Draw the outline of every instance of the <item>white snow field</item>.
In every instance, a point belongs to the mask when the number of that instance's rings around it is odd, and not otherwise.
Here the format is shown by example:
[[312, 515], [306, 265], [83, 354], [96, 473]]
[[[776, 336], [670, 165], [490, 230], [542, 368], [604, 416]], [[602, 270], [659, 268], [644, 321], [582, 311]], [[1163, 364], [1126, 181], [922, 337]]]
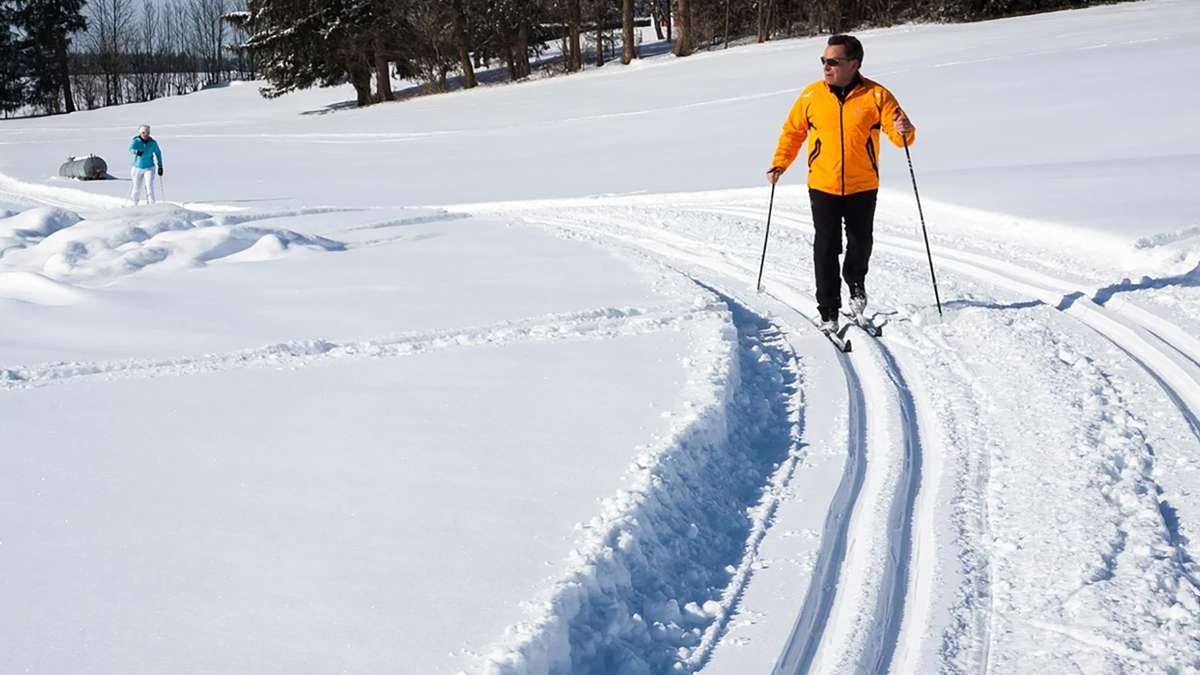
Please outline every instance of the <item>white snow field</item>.
[[[869, 290], [883, 338], [845, 327], [854, 350], [841, 354], [812, 326], [811, 216], [800, 170], [787, 174], [775, 194], [763, 292], [755, 292], [770, 192], [763, 178], [781, 123], [798, 90], [817, 77], [822, 37], [744, 46], [679, 59], [664, 55], [573, 75], [347, 110], [344, 87], [261, 100], [253, 84], [67, 116], [0, 121], [0, 673], [463, 673], [489, 675], [716, 673], [1200, 673], [1200, 275], [1199, 2], [1155, 0], [966, 25], [924, 25], [865, 31], [865, 74], [892, 88], [920, 130], [912, 151], [945, 315], [939, 317], [904, 151], [885, 149]], [[150, 123], [165, 152], [166, 190], [157, 206], [127, 206], [127, 142], [140, 122]], [[63, 158], [99, 153], [116, 180], [86, 183], [51, 178]]]

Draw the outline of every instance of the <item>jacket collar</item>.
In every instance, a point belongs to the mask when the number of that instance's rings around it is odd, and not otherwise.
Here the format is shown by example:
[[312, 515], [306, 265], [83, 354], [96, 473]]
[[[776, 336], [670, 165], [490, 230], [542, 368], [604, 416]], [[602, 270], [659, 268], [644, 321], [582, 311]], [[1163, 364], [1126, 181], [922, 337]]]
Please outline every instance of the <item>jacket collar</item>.
[[856, 73], [854, 79], [845, 87], [837, 87], [824, 82], [829, 92], [843, 101], [847, 99], [859, 89], [865, 89], [868, 81], [860, 73]]

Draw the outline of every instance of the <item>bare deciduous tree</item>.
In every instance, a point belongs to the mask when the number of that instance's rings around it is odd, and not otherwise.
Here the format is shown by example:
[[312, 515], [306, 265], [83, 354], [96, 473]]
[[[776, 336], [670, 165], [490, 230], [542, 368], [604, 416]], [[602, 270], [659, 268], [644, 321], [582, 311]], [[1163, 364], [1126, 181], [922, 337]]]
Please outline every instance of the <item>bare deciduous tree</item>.
[[567, 62], [567, 71], [572, 72], [580, 70], [583, 65], [583, 58], [580, 39], [582, 16], [581, 0], [566, 0], [567, 10], [568, 43]]
[[127, 71], [127, 47], [131, 42], [134, 10], [130, 0], [94, 0], [89, 6], [89, 22], [90, 28], [86, 40], [92, 52], [96, 57], [96, 63], [104, 79], [104, 105], [114, 105], [124, 102], [122, 77]]
[[682, 57], [691, 54], [692, 50], [692, 26], [690, 0], [676, 0], [676, 15], [679, 24], [674, 49], [674, 55]]
[[225, 70], [224, 63], [224, 49], [226, 42], [226, 23], [223, 19], [227, 13], [227, 0], [189, 0], [187, 7], [187, 16], [189, 20], [190, 41], [196, 54], [200, 56], [202, 67], [202, 75], [206, 86], [221, 82]]
[[622, 7], [622, 24], [623, 34], [622, 63], [627, 65], [635, 58], [639, 57], [637, 45], [635, 43], [634, 10], [634, 0], [623, 0]]

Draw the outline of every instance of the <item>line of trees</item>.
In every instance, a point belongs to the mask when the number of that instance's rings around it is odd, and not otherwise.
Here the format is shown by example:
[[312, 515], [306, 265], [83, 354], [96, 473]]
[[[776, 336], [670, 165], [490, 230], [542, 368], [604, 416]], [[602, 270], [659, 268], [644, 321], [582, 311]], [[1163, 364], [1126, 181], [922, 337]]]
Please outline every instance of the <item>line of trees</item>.
[[151, 100], [164, 96], [189, 93], [236, 79], [254, 78], [254, 63], [244, 54], [230, 49], [246, 37], [224, 19], [229, 11], [237, 9], [229, 0], [140, 0], [90, 0], [87, 10], [88, 27], [71, 56], [73, 85], [82, 106], [88, 108]]
[[[480, 71], [501, 63], [498, 72], [515, 81], [529, 77], [539, 64], [571, 73], [616, 57], [619, 42], [622, 63], [640, 57], [637, 26], [650, 25], [676, 56], [687, 56], [696, 50], [726, 47], [732, 42], [846, 31], [910, 21], [966, 21], [1095, 4], [1106, 0], [0, 0], [0, 112], [65, 112], [187, 93], [235, 79], [262, 78], [268, 83], [260, 91], [271, 98], [301, 88], [351, 83], [359, 106], [394, 99], [392, 77], [416, 81], [428, 92], [477, 86]], [[552, 46], [562, 54], [547, 58]]]
[[620, 31], [621, 59], [626, 64], [640, 55], [635, 29], [639, 16], [650, 20], [660, 41], [666, 39], [676, 57], [750, 38], [762, 42], [780, 37], [847, 31], [864, 26], [882, 26], [909, 21], [966, 21], [1096, 4], [1097, 0], [248, 0], [247, 10], [230, 14], [228, 20], [248, 36], [237, 52], [253, 57], [268, 84], [259, 91], [270, 98], [298, 89], [348, 82], [354, 86], [358, 106], [394, 99], [390, 75], [420, 81], [427, 91], [445, 91], [455, 83], [466, 89], [478, 85], [477, 71], [496, 60], [514, 81], [527, 77], [548, 44], [561, 44], [561, 57], [552, 64], [568, 72], [579, 71], [591, 57], [602, 66]]
[[132, 102], [142, 102], [169, 95], [187, 93], [235, 79], [254, 78], [254, 63], [248, 54], [232, 49], [247, 37], [224, 18], [245, 5], [237, 0], [0, 0], [0, 113], [50, 114]]

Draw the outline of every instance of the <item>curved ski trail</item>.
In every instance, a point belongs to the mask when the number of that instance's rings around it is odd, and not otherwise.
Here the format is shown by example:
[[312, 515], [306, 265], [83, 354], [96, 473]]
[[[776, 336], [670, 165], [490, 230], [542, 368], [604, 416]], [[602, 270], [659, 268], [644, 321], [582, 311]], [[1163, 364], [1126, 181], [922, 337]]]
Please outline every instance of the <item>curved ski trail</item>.
[[[920, 485], [921, 447], [915, 400], [908, 390], [898, 362], [887, 347], [862, 334], [860, 354], [837, 357], [851, 398], [849, 447], [842, 480], [828, 516], [815, 571], [804, 604], [797, 612], [796, 626], [778, 661], [775, 672], [804, 672], [848, 667], [887, 673], [897, 648], [910, 585], [913, 513]], [[530, 222], [635, 250], [663, 261], [733, 297], [752, 284], [755, 272], [743, 263], [747, 256], [734, 254], [723, 246], [588, 209], [531, 209], [526, 213], [507, 211]], [[788, 282], [773, 283], [771, 294], [794, 319], [787, 323], [794, 332], [813, 335], [810, 315], [798, 308], [807, 302], [803, 294]], [[827, 344], [801, 356], [828, 359]], [[762, 307], [762, 300], [747, 300], [750, 307]]]

